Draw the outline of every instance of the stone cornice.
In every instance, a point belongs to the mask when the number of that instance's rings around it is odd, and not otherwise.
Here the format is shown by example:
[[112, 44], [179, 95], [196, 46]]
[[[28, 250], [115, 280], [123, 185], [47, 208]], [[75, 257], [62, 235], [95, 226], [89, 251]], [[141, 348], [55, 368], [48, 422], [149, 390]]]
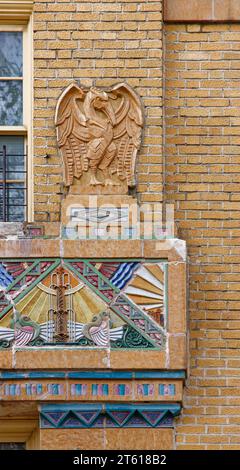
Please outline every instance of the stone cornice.
[[240, 4], [239, 0], [164, 0], [164, 21], [172, 23], [185, 22], [201, 22], [214, 23], [221, 22], [223, 23], [240, 22]]

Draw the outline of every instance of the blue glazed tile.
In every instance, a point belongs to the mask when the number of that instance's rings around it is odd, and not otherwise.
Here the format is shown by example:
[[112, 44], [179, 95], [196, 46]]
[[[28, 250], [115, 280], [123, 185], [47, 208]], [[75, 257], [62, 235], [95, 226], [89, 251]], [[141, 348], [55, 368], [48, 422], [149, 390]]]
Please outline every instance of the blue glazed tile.
[[105, 427], [116, 428], [135, 428], [137, 427], [146, 428], [173, 427], [173, 418], [179, 414], [181, 409], [180, 405], [176, 404], [110, 404], [86, 404], [80, 403], [78, 404], [54, 404], [41, 405], [40, 418], [40, 424], [41, 428], [101, 428]]
[[131, 372], [118, 371], [114, 371], [98, 372], [91, 371], [87, 372], [70, 372], [67, 374], [68, 378], [85, 379], [130, 379], [133, 377], [133, 373]]
[[121, 396], [125, 396], [126, 389], [126, 385], [124, 384], [118, 384], [118, 395]]
[[26, 391], [27, 395], [41, 395], [43, 390], [43, 388], [42, 384], [26, 384]]
[[61, 384], [48, 384], [48, 392], [52, 395], [60, 395], [62, 391], [61, 388]]
[[32, 384], [26, 384], [25, 387], [26, 393], [28, 396], [32, 394]]
[[185, 371], [140, 371], [134, 373], [135, 377], [136, 378], [143, 379], [152, 378], [150, 379], [159, 378], [173, 378], [180, 379], [180, 378], [184, 379], [186, 375]]
[[64, 378], [66, 377], [66, 373], [64, 372], [52, 372], [43, 371], [39, 372], [30, 372], [29, 374], [29, 378], [36, 378], [34, 379], [41, 378]]
[[71, 384], [71, 395], [74, 396], [81, 396], [86, 395], [88, 386], [86, 385], [88, 384]]
[[101, 396], [110, 394], [109, 393], [109, 388], [108, 384], [92, 384], [92, 395], [96, 396], [97, 395]]
[[159, 394], [162, 396], [174, 396], [175, 394], [175, 384], [160, 384], [159, 387]]
[[0, 373], [0, 378], [7, 380], [8, 379], [25, 379], [29, 378], [34, 379], [56, 378], [83, 379], [130, 379], [134, 378], [139, 379], [155, 379], [160, 378], [184, 379], [186, 374], [185, 375], [185, 371], [140, 371], [136, 372], [122, 371], [106, 371], [102, 372], [88, 371], [71, 372], [67, 373], [63, 372], [51, 372], [45, 371], [37, 372], [37, 371], [26, 373], [28, 372], [14, 372], [4, 371]]
[[41, 395], [43, 392], [43, 388], [42, 384], [37, 384], [36, 387], [36, 393], [37, 395]]
[[21, 394], [21, 385], [19, 384], [8, 384], [10, 385], [5, 385], [4, 390], [4, 394], [10, 396], [20, 396]]
[[108, 384], [103, 384], [102, 387], [102, 394], [104, 395], [108, 395], [109, 393], [109, 388]]
[[12, 283], [14, 279], [13, 278], [7, 271], [3, 264], [0, 263], [0, 286], [4, 288], [6, 288]]

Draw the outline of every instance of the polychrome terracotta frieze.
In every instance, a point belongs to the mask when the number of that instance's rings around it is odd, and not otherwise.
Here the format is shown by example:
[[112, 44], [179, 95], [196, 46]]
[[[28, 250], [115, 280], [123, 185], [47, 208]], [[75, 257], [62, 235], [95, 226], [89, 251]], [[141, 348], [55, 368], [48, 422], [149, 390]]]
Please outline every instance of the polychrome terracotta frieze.
[[0, 372], [0, 399], [4, 401], [8, 400], [15, 401], [60, 401], [65, 400], [73, 402], [88, 401], [102, 402], [106, 399], [111, 402], [127, 402], [132, 399], [137, 402], [152, 401], [168, 402], [170, 400], [176, 402], [180, 402], [182, 398], [182, 390], [185, 373], [184, 371], [139, 371], [134, 372], [126, 371], [104, 371], [100, 372], [92, 371], [53, 371], [39, 370], [37, 371], [6, 371]]
[[6, 259], [0, 261], [0, 348], [35, 346], [76, 346], [82, 348], [141, 349], [165, 349], [167, 320], [167, 261], [161, 261], [130, 259], [107, 260], [67, 259], [29, 259], [18, 261]]

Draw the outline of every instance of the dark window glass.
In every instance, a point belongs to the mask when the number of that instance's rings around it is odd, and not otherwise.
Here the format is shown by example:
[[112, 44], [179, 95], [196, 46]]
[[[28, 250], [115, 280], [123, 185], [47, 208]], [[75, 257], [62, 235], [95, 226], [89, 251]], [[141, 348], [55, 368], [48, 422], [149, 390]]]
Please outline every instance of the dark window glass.
[[[4, 151], [3, 150], [3, 146], [6, 146], [7, 155], [6, 164], [6, 168], [8, 173], [7, 175], [7, 179], [24, 179], [25, 161], [23, 157], [25, 152], [24, 149], [24, 136], [6, 136], [0, 135], [0, 152]], [[0, 178], [2, 178], [3, 158], [3, 152], [0, 155]]]
[[25, 163], [26, 159], [24, 147], [24, 136], [0, 136], [0, 221], [20, 222], [25, 220], [26, 206], [26, 176]]

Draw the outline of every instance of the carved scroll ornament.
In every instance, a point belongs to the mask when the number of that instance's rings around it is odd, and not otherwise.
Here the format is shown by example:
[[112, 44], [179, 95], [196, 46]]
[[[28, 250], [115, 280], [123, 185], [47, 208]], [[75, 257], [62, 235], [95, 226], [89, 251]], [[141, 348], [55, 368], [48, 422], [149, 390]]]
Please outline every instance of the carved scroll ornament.
[[58, 145], [63, 158], [65, 173], [64, 183], [74, 193], [115, 193], [122, 194], [127, 193], [129, 187], [135, 187], [135, 165], [137, 152], [141, 144], [141, 136], [143, 124], [143, 114], [140, 100], [136, 93], [126, 83], [121, 83], [106, 91], [93, 87], [86, 89], [72, 82], [60, 96], [56, 111], [56, 124]]

